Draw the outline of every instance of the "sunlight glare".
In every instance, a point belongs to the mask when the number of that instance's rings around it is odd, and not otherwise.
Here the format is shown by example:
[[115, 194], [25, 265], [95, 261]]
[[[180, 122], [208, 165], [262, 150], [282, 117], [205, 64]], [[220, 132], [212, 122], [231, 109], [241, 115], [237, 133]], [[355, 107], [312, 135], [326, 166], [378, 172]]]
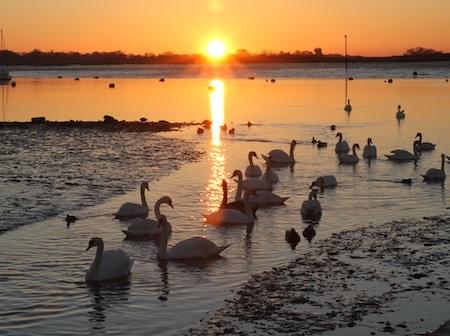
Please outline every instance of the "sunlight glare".
[[215, 60], [221, 59], [225, 56], [226, 52], [226, 48], [225, 43], [219, 40], [213, 40], [208, 43], [207, 50], [208, 57], [212, 59], [217, 59]]

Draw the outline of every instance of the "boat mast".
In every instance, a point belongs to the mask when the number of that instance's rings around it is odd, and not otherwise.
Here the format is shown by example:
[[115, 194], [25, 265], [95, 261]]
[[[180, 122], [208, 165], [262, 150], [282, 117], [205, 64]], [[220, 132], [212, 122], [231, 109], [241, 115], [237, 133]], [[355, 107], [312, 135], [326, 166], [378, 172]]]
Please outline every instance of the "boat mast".
[[344, 107], [347, 103], [348, 91], [348, 82], [347, 84], [348, 78], [348, 63], [347, 46], [347, 35], [344, 35], [345, 43], [345, 96]]

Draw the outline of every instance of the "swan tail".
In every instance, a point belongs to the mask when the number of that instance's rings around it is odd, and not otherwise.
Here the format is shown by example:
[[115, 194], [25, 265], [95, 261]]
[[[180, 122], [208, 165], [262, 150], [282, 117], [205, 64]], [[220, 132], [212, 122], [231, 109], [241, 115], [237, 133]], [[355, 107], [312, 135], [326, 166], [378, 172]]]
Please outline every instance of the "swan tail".
[[392, 155], [385, 155], [387, 154], [383, 155], [388, 158], [390, 161], [392, 159]]
[[281, 198], [281, 202], [284, 206], [285, 205], [285, 201], [286, 201], [291, 197], [283, 197]]
[[228, 245], [220, 246], [219, 245], [217, 252], [218, 250], [217, 255], [219, 254], [226, 249], [232, 245], [233, 244], [226, 244]]
[[128, 238], [128, 231], [126, 230], [120, 230], [125, 234]]

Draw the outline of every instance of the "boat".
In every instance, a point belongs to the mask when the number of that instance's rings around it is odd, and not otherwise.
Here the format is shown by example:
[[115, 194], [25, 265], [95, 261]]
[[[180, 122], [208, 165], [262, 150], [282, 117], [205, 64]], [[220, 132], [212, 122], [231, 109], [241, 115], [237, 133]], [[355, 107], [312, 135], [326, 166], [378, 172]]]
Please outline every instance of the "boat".
[[[8, 82], [12, 79], [6, 66], [4, 65], [0, 65], [0, 82], [3, 83]], [[4, 43], [3, 30], [0, 30], [0, 51], [1, 53], [4, 49]]]

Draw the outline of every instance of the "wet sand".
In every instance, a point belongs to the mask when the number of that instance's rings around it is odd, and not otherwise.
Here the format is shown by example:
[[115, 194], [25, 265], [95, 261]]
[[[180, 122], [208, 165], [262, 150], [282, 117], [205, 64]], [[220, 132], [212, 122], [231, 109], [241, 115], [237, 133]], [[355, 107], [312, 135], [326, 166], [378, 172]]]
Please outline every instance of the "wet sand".
[[[434, 216], [416, 220], [402, 220], [375, 226], [333, 234], [330, 238], [312, 244], [311, 249], [303, 256], [283, 267], [277, 267], [269, 271], [253, 275], [222, 307], [200, 322], [199, 326], [189, 330], [189, 335], [245, 335], [249, 334], [266, 335], [286, 334], [299, 335], [381, 335], [385, 334], [408, 335], [425, 335], [429, 331], [436, 329], [449, 318], [450, 288], [448, 273], [450, 262], [450, 216]], [[444, 325], [431, 335], [448, 335], [448, 325]]]

